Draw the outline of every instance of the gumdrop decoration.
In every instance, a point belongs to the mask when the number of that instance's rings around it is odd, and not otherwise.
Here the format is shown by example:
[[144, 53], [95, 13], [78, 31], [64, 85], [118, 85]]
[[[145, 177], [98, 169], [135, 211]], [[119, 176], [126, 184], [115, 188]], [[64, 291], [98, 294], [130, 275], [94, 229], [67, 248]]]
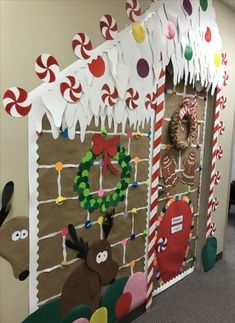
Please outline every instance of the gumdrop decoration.
[[208, 7], [208, 0], [200, 0], [200, 6], [203, 11], [206, 11]]
[[165, 31], [167, 39], [169, 39], [169, 40], [174, 38], [176, 33], [176, 29], [174, 24], [170, 21], [167, 21], [165, 28]]
[[134, 38], [136, 41], [136, 42], [140, 43], [144, 41], [146, 35], [146, 31], [144, 26], [139, 22], [134, 22], [132, 25], [132, 34]]
[[204, 38], [205, 38], [206, 42], [210, 43], [208, 42], [210, 42], [212, 37], [211, 30], [208, 26], [207, 27]]
[[190, 61], [192, 59], [193, 55], [193, 51], [191, 46], [189, 45], [187, 45], [184, 52], [184, 56], [186, 60]]
[[183, 7], [186, 13], [190, 16], [192, 13], [192, 5], [190, 0], [184, 0], [183, 3]]

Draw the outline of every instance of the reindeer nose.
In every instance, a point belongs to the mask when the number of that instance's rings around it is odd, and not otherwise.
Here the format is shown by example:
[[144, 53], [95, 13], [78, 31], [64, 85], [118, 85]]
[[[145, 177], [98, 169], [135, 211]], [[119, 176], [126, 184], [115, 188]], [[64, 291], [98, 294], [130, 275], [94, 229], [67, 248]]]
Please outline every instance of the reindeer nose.
[[29, 270], [24, 270], [24, 271], [20, 273], [19, 278], [20, 281], [22, 281], [26, 279], [29, 275]]

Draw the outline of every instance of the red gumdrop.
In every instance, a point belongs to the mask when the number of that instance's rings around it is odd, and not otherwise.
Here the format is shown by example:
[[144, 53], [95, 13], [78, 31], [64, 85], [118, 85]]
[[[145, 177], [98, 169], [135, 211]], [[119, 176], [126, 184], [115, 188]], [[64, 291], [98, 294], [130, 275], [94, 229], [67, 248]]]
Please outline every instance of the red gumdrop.
[[208, 43], [209, 42], [211, 41], [211, 31], [209, 27], [207, 27], [205, 35], [205, 39]]
[[104, 74], [105, 70], [105, 63], [101, 56], [98, 56], [96, 59], [92, 60], [93, 61], [89, 64], [88, 65], [90, 71], [94, 77], [100, 77]]
[[118, 300], [116, 304], [115, 311], [116, 318], [119, 320], [120, 319], [126, 315], [127, 315], [130, 310], [132, 300], [132, 296], [131, 293], [127, 292], [127, 293], [122, 294], [120, 298]]

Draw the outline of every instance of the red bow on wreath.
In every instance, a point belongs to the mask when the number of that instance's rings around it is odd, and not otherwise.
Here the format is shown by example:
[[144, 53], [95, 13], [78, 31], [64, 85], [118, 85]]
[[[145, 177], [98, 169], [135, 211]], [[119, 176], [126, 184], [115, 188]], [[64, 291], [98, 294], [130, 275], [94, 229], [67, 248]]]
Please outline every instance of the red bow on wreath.
[[103, 173], [105, 173], [107, 169], [108, 165], [110, 170], [114, 175], [117, 175], [118, 171], [111, 163], [110, 157], [114, 157], [117, 153], [117, 145], [120, 141], [120, 137], [121, 136], [117, 135], [110, 139], [106, 139], [99, 134], [94, 134], [92, 138], [93, 142], [92, 151], [95, 155], [100, 155], [103, 151], [103, 161], [104, 159], [103, 168]]

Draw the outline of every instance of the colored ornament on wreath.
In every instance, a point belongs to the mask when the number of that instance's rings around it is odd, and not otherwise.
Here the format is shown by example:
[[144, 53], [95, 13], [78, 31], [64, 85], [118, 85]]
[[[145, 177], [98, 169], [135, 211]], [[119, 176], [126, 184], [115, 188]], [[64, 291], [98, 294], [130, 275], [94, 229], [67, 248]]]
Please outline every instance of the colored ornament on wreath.
[[[196, 112], [197, 100], [196, 98], [192, 101], [189, 100], [189, 98], [185, 98], [184, 97], [183, 102], [178, 110], [172, 115], [171, 120], [169, 125], [170, 137], [176, 149], [180, 150], [184, 150], [189, 147], [190, 147], [193, 141], [197, 138], [198, 132], [198, 120]], [[181, 140], [179, 137], [179, 131], [181, 124], [182, 118], [186, 118], [189, 122], [189, 134], [186, 140]]]
[[[107, 139], [99, 134], [95, 134], [92, 139], [93, 143], [92, 148], [88, 150], [84, 157], [82, 158], [77, 175], [74, 180], [74, 189], [78, 194], [81, 207], [88, 210], [91, 214], [95, 210], [100, 208], [102, 212], [106, 212], [109, 207], [114, 207], [121, 201], [125, 200], [126, 190], [130, 183], [131, 167], [130, 163], [131, 157], [125, 148], [120, 146], [119, 142], [120, 140], [120, 136], [115, 136], [110, 139]], [[121, 167], [122, 171], [120, 175], [121, 179], [116, 185], [115, 192], [109, 195], [101, 196], [90, 193], [90, 189], [88, 181], [89, 171], [95, 160], [101, 153], [103, 156], [103, 174], [105, 174], [108, 167], [115, 176], [118, 172], [111, 162], [111, 159], [118, 161], [118, 165]]]

